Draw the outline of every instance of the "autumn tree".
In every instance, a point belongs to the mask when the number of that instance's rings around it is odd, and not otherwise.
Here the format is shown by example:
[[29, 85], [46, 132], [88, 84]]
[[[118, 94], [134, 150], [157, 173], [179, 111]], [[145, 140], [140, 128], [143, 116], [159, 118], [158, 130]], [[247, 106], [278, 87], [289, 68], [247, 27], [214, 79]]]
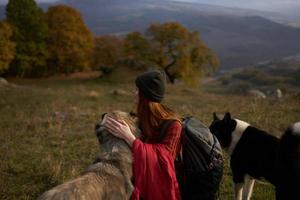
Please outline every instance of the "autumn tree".
[[[173, 80], [178, 78], [183, 80], [187, 83], [191, 85], [196, 85], [199, 81], [205, 74], [209, 74], [215, 71], [218, 67], [220, 63], [218, 58], [211, 49], [207, 48], [204, 43], [200, 40], [199, 33], [195, 31], [196, 32], [189, 32], [187, 41], [188, 45], [184, 47], [181, 56], [179, 52], [176, 63], [171, 63], [164, 68], [166, 74], [172, 73], [167, 76], [173, 77]], [[172, 58], [176, 61], [175, 57]], [[172, 77], [170, 80], [172, 81]]]
[[104, 36], [99, 36], [95, 38], [95, 44], [93, 57], [94, 59], [93, 65], [93, 69], [96, 69], [101, 71], [104, 73], [109, 73], [115, 68], [116, 68], [124, 56], [123, 46], [123, 42], [122, 38], [115, 36], [111, 35], [108, 35]]
[[152, 50], [152, 46], [150, 45], [150, 41], [147, 40], [141, 33], [137, 32], [132, 32], [127, 35], [124, 40], [124, 51], [125, 59], [129, 62], [131, 66], [136, 68], [139, 69], [143, 69], [147, 68], [147, 66], [151, 65], [151, 58], [155, 56], [156, 55], [153, 55], [154, 51]]
[[56, 5], [58, 6], [49, 7], [47, 13], [47, 18], [49, 29], [48, 50], [49, 48], [49, 64], [51, 68], [52, 72], [66, 73], [67, 74], [77, 71], [81, 71], [90, 67], [91, 61], [91, 56], [93, 48], [94, 43], [92, 34], [85, 24], [79, 11], [71, 7], [63, 5]]
[[[175, 22], [171, 22], [162, 24], [158, 23], [150, 25], [146, 32], [146, 36], [139, 35], [135, 34], [135, 38], [139, 38], [135, 42], [134, 39], [125, 41], [136, 47], [127, 49], [131, 49], [132, 57], [149, 66], [155, 66], [164, 70], [171, 83], [174, 83], [176, 79], [181, 79], [189, 84], [196, 84], [198, 81], [206, 72], [214, 70], [219, 64], [218, 58], [214, 54], [201, 40], [198, 32], [191, 32], [179, 23]], [[143, 42], [136, 42], [141, 41]]]
[[1, 74], [8, 70], [10, 62], [11, 62], [14, 57], [15, 51], [15, 43], [11, 41], [12, 33], [13, 33], [11, 28], [8, 23], [7, 23], [3, 21], [1, 22], [0, 23], [0, 74]]
[[7, 20], [12, 27], [13, 31], [13, 35], [12, 39], [16, 44], [16, 53], [14, 59], [11, 63], [10, 72], [13, 74], [21, 76], [39, 76], [44, 74], [46, 70], [47, 49], [46, 42], [48, 30], [47, 25], [44, 14], [41, 8], [39, 8], [34, 0], [9, 0], [9, 1], [6, 7], [6, 12]]

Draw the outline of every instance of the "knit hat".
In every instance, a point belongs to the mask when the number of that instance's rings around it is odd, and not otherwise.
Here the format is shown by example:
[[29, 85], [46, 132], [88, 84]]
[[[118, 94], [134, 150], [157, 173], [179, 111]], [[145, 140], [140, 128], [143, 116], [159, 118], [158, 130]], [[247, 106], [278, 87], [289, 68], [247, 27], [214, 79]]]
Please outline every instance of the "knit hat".
[[151, 101], [157, 102], [161, 102], [163, 98], [165, 91], [165, 87], [166, 81], [165, 77], [163, 73], [157, 70], [152, 70], [154, 71], [149, 71], [142, 74], [137, 77], [135, 81], [136, 85], [141, 93], [148, 99]]

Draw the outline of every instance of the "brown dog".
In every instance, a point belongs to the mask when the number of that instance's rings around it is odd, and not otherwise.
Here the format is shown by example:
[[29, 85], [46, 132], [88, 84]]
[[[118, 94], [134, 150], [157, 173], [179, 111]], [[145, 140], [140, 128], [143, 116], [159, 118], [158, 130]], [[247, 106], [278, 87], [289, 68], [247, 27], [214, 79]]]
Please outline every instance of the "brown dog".
[[[39, 200], [57, 200], [68, 199], [77, 200], [81, 199], [90, 200], [125, 200], [129, 199], [133, 190], [133, 186], [131, 182], [132, 174], [132, 156], [130, 147], [128, 146], [126, 142], [115, 137], [106, 131], [103, 126], [98, 124], [96, 127], [96, 132], [101, 148], [101, 153], [93, 164], [88, 167], [80, 177], [57, 186], [50, 190], [45, 192], [42, 196], [39, 197]], [[115, 111], [107, 114], [117, 120], [124, 120], [130, 127], [133, 133], [139, 138], [140, 133], [137, 127], [137, 120], [135, 116], [121, 111]]]

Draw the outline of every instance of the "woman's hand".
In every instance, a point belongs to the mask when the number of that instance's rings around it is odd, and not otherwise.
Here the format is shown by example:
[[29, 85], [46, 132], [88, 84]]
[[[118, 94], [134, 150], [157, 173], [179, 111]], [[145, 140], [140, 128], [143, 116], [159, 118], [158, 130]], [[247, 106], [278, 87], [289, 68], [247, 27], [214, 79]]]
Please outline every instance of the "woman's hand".
[[131, 146], [136, 138], [131, 131], [129, 125], [124, 121], [118, 121], [108, 116], [105, 116], [102, 124], [103, 124], [106, 129], [112, 134], [117, 137], [123, 139]]

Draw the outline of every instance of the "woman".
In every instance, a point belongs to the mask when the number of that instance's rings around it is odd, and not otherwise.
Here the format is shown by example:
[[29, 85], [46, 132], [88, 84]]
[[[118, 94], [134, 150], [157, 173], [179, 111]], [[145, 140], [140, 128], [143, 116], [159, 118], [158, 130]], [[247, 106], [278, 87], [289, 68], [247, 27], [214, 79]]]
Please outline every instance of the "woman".
[[[133, 155], [133, 167], [134, 183], [135, 189], [132, 195], [131, 199], [137, 200], [141, 199], [146, 200], [176, 200], [180, 199], [179, 189], [174, 167], [174, 162], [176, 155], [180, 152], [182, 134], [181, 133], [182, 126], [180, 120], [174, 112], [160, 103], [164, 97], [165, 89], [165, 76], [160, 72], [155, 70], [147, 72], [137, 77], [135, 81], [137, 89], [136, 93], [137, 97], [137, 115], [139, 119], [139, 125], [142, 131], [142, 139], [137, 139], [132, 133], [129, 127], [124, 121], [120, 122], [108, 117], [105, 120], [104, 126], [115, 136], [123, 139], [131, 146]], [[161, 139], [160, 131], [164, 122], [172, 120], [172, 121], [165, 130], [164, 137]]]

